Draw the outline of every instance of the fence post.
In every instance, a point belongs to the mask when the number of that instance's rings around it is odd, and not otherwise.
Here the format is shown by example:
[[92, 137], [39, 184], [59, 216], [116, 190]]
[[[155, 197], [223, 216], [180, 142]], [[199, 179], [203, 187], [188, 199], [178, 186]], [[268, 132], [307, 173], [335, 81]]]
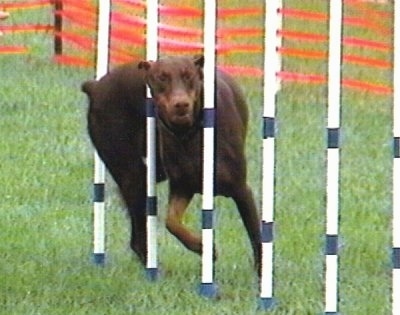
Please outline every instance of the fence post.
[[61, 12], [63, 9], [63, 0], [54, 0], [54, 28], [55, 32], [54, 39], [54, 51], [55, 55], [62, 55], [63, 51], [63, 47], [62, 38], [59, 34], [61, 34], [63, 25], [63, 19], [61, 14], [56, 14], [57, 12]]

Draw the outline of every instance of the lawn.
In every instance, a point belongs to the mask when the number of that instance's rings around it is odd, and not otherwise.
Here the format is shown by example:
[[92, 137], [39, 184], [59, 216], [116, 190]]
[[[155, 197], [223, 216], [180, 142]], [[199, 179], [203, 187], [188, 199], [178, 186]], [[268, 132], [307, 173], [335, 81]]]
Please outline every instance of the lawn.
[[[26, 55], [0, 55], [0, 162], [0, 307], [0, 315], [123, 314], [257, 314], [258, 285], [252, 266], [251, 248], [233, 202], [221, 197], [216, 198], [217, 217], [216, 242], [219, 252], [219, 259], [216, 265], [216, 279], [221, 295], [218, 300], [207, 300], [197, 294], [200, 278], [200, 259], [182, 247], [163, 227], [163, 216], [167, 192], [165, 183], [159, 186], [160, 229], [158, 237], [162, 275], [159, 281], [153, 283], [146, 280], [143, 269], [128, 247], [129, 229], [127, 217], [113, 182], [107, 177], [107, 264], [102, 269], [91, 264], [92, 238], [92, 182], [93, 170], [92, 147], [86, 132], [86, 97], [80, 90], [80, 83], [95, 76], [93, 69], [57, 65], [52, 60], [52, 39], [49, 34], [33, 33], [27, 34], [7, 34], [0, 40], [0, 44], [27, 44], [33, 49]], [[342, 98], [342, 141], [340, 178], [340, 313], [345, 314], [391, 314], [391, 229], [392, 95], [344, 87]], [[319, 314], [324, 312], [324, 261], [326, 142], [326, 84], [284, 83], [278, 97], [277, 111], [275, 293], [278, 305], [270, 314], [289, 315]], [[247, 146], [249, 177], [258, 205], [261, 205], [261, 176], [262, 82], [260, 77], [240, 77], [251, 111], [251, 121]], [[342, 68], [344, 78], [391, 86], [391, 70], [345, 62]], [[326, 59], [308, 59], [285, 55], [284, 70], [306, 73], [326, 74]], [[287, 17], [283, 26], [288, 29], [326, 34], [328, 23]], [[262, 68], [262, 54], [233, 53], [219, 57], [218, 62]], [[370, 49], [346, 45], [343, 53], [391, 61], [391, 51]], [[377, 28], [366, 28], [346, 23], [343, 36], [375, 40], [379, 37]], [[287, 0], [284, 7], [327, 12], [327, 1], [311, 1]], [[12, 23], [30, 20], [52, 22], [48, 10], [36, 10], [34, 14], [14, 11]], [[195, 229], [200, 229], [200, 199], [198, 195], [184, 220]], [[285, 47], [327, 51], [327, 44], [286, 39]], [[221, 26], [259, 26], [263, 19], [243, 16], [238, 19], [221, 21]], [[344, 12], [348, 16], [369, 15], [358, 7], [347, 5]], [[218, 1], [224, 7], [238, 7], [239, 0]], [[261, 38], [232, 38], [247, 43], [262, 42]], [[367, 6], [389, 12], [392, 6]], [[390, 28], [393, 20], [374, 21]], [[246, 6], [261, 5], [259, 0], [246, 1]], [[391, 34], [385, 40], [390, 43]]]

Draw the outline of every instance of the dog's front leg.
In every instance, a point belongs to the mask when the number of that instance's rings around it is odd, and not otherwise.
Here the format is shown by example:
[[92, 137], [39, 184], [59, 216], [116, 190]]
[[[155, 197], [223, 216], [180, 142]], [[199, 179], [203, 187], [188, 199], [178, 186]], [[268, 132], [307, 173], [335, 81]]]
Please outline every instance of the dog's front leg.
[[188, 229], [182, 222], [183, 216], [194, 194], [186, 194], [170, 192], [168, 211], [166, 221], [166, 226], [170, 233], [174, 235], [177, 239], [181, 241], [184, 246], [190, 250], [200, 254], [202, 250], [201, 237]]

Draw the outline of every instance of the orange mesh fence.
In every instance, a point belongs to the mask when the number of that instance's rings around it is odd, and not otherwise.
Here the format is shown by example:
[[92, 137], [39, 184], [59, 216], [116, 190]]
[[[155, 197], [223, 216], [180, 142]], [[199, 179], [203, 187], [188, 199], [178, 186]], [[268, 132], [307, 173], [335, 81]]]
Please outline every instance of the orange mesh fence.
[[[289, 22], [277, 34], [283, 38], [283, 46], [278, 48], [284, 59], [284, 69], [276, 75], [284, 82], [326, 83], [326, 66], [328, 55], [328, 13], [325, 8], [320, 11], [312, 11], [301, 8], [283, 6], [279, 12], [284, 20]], [[62, 20], [62, 27], [58, 29], [44, 23], [13, 25], [9, 23], [0, 23], [0, 30], [4, 33], [31, 32], [46, 32], [62, 41], [62, 53], [54, 57], [56, 61], [67, 65], [91, 67], [94, 65], [97, 22], [97, 0], [34, 0], [15, 3], [10, 1], [0, 4], [0, 9], [7, 11], [27, 10], [52, 5], [57, 1], [63, 5], [53, 10], [54, 16]], [[392, 5], [375, 6], [360, 0], [344, 0], [345, 12], [343, 20], [345, 29], [343, 41], [343, 66], [361, 67], [379, 73], [391, 70], [393, 11]], [[223, 63], [220, 67], [239, 76], [262, 77], [262, 65], [249, 65], [247, 55], [256, 55], [261, 56], [264, 50], [263, 44], [264, 28], [261, 24], [254, 26], [253, 20], [263, 21], [264, 7], [262, 3], [255, 7], [218, 7], [219, 27], [217, 31], [217, 49]], [[111, 66], [143, 58], [144, 54], [146, 21], [145, 16], [146, 2], [141, 0], [113, 0], [112, 4], [111, 25], [110, 60]], [[202, 10], [195, 6], [178, 6], [162, 3], [159, 7], [160, 18], [159, 29], [159, 44], [160, 54], [200, 54], [203, 48], [201, 27], [203, 15]], [[358, 77], [343, 77], [343, 87], [379, 93], [391, 93], [391, 81], [386, 82], [387, 86], [370, 82], [363, 77], [364, 71], [354, 71]], [[8, 47], [0, 45], [0, 53], [27, 53], [30, 49], [22, 46]], [[303, 64], [306, 59], [311, 68], [325, 69], [322, 74], [304, 73]], [[241, 54], [243, 57], [226, 58], [224, 57]], [[230, 64], [225, 60], [235, 60], [235, 64]], [[248, 20], [249, 24], [243, 24], [243, 20]], [[236, 24], [240, 17], [240, 27]]]

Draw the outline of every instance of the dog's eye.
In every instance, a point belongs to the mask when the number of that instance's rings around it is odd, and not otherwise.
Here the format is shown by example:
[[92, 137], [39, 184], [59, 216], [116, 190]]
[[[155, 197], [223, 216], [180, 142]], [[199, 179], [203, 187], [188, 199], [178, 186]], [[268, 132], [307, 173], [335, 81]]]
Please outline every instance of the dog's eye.
[[169, 75], [166, 73], [165, 72], [161, 73], [160, 75], [158, 75], [157, 79], [161, 82], [167, 82], [169, 79]]
[[183, 72], [182, 72], [181, 76], [184, 81], [189, 81], [191, 80], [193, 76], [192, 75], [189, 71], [185, 71]]

